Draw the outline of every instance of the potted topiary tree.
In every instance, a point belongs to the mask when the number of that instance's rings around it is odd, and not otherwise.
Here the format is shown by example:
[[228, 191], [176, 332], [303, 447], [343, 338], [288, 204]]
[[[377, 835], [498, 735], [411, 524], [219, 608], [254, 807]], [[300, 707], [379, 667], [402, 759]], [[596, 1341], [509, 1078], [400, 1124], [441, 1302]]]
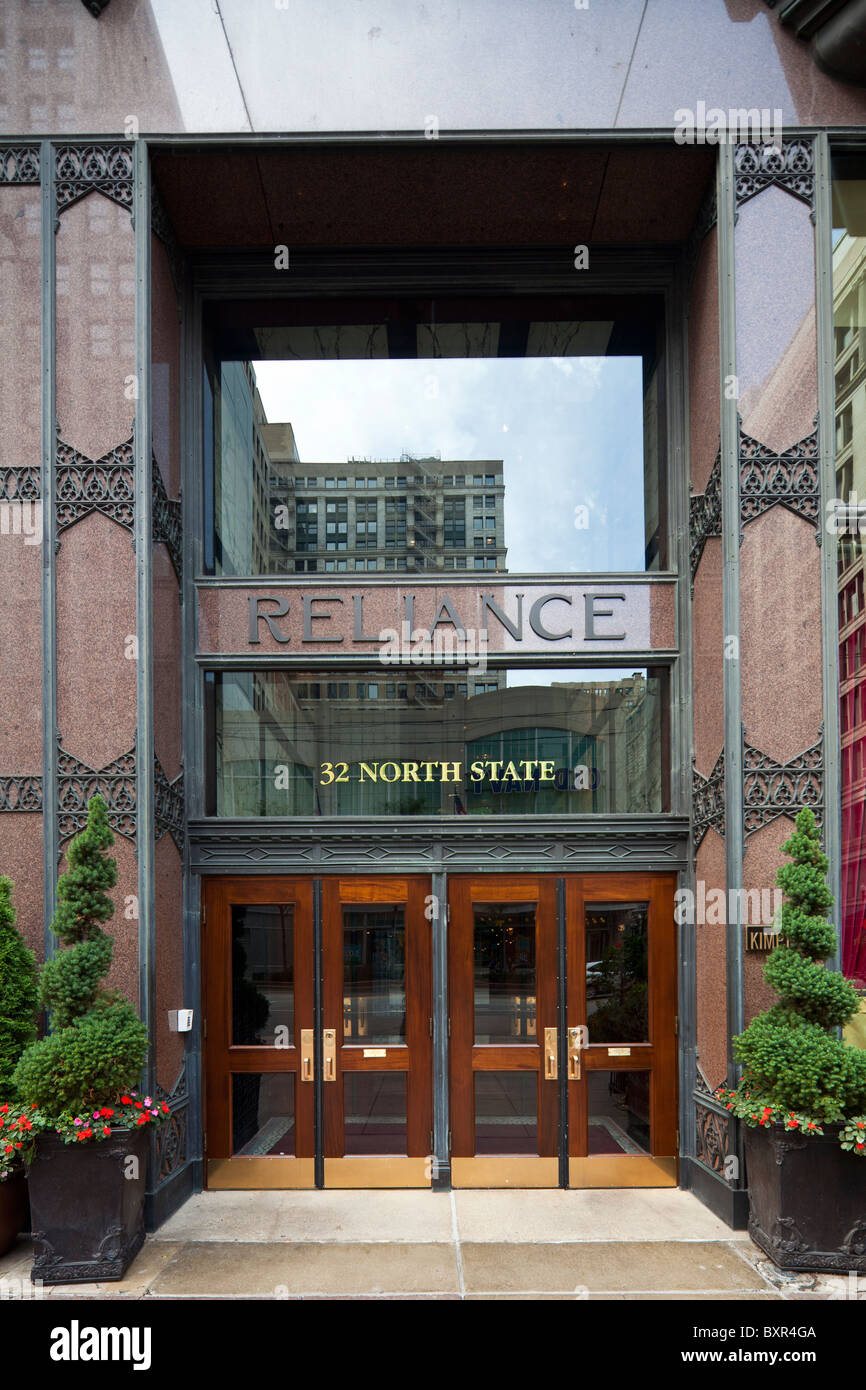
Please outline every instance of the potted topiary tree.
[[0, 1256], [8, 1250], [25, 1224], [27, 1209], [27, 1190], [23, 1163], [20, 1156], [25, 1142], [20, 1136], [22, 1119], [26, 1123], [12, 1081], [13, 1073], [23, 1050], [36, 1036], [37, 989], [35, 959], [15, 925], [15, 912], [12, 902], [12, 882], [6, 877], [0, 877]]
[[61, 876], [53, 928], [65, 948], [42, 966], [39, 979], [40, 998], [50, 1015], [50, 1032], [24, 1051], [13, 1078], [28, 1115], [27, 1163], [34, 1242], [38, 1248], [31, 1276], [47, 1284], [120, 1280], [144, 1241], [143, 1208], [148, 1129], [169, 1111], [135, 1090], [148, 1050], [147, 1032], [127, 1000], [101, 983], [112, 961], [113, 941], [99, 926], [113, 915], [114, 905], [107, 892], [117, 882], [116, 862], [106, 854], [114, 840], [103, 799], [97, 795], [90, 800], [86, 828], [69, 844], [67, 872]]
[[763, 974], [778, 995], [778, 1003], [754, 1019], [734, 1042], [735, 1055], [745, 1068], [736, 1090], [719, 1089], [718, 1095], [745, 1124], [746, 1175], [750, 1202], [749, 1232], [754, 1240], [781, 1269], [837, 1271], [866, 1270], [866, 1164], [855, 1160], [866, 1155], [866, 1052], [846, 1045], [837, 1031], [858, 1011], [858, 994], [840, 972], [828, 970], [823, 962], [834, 952], [836, 935], [826, 916], [833, 902], [825, 879], [829, 861], [822, 851], [813, 811], [803, 808], [796, 818], [796, 830], [782, 848], [792, 861], [779, 869], [776, 881], [785, 894], [781, 917], [781, 942], [769, 955]]

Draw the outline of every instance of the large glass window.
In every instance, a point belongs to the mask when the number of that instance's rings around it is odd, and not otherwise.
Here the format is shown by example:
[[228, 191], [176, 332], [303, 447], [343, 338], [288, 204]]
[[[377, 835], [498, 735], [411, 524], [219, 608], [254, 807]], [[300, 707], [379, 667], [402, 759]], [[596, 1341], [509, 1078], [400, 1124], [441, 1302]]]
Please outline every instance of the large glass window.
[[550, 667], [539, 669], [369, 671], [338, 679], [328, 672], [274, 670], [214, 672], [207, 675], [208, 814], [232, 816], [459, 815], [507, 815], [657, 812], [667, 810], [667, 676], [663, 668], [598, 672]]
[[232, 576], [369, 570], [372, 550], [394, 572], [421, 574], [457, 569], [518, 573], [579, 573], [658, 570], [668, 565], [665, 508], [662, 381], [663, 331], [660, 302], [649, 297], [629, 307], [562, 296], [519, 300], [402, 300], [342, 307], [341, 321], [322, 323], [323, 313], [295, 300], [275, 307], [288, 323], [238, 327], [239, 311], [216, 305], [209, 311], [205, 438], [205, 561], [210, 573]]

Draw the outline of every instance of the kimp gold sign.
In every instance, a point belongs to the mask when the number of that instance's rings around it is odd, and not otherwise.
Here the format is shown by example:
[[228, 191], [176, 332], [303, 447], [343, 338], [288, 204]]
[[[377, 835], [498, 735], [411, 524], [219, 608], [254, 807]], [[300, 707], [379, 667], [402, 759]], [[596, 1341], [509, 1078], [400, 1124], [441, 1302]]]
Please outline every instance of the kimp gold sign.
[[371, 585], [365, 588], [237, 585], [199, 589], [199, 648], [204, 652], [247, 652], [253, 654], [371, 653], [385, 661], [404, 662], [413, 651], [419, 660], [454, 656], [466, 660], [472, 652], [528, 654], [560, 652], [584, 655], [656, 651], [675, 648], [675, 594], [673, 581], [574, 581], [556, 585], [504, 583], [483, 588], [468, 584]]

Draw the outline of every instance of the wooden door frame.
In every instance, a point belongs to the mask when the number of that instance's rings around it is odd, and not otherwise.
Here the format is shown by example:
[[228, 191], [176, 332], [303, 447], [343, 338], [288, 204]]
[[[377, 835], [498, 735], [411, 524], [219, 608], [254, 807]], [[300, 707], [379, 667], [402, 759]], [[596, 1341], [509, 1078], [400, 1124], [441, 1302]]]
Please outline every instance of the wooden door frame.
[[[304, 1018], [313, 1011], [313, 879], [299, 876], [260, 877], [213, 877], [202, 883], [202, 963], [205, 1178], [207, 1188], [311, 1188], [315, 1185], [314, 1086], [300, 1081], [300, 1050], [297, 1043]], [[291, 901], [302, 910], [294, 914], [293, 969], [295, 1038], [291, 1047], [237, 1046], [231, 1043], [230, 910], [234, 902], [266, 904]], [[232, 1155], [231, 1125], [231, 1077], [236, 1067], [239, 1071], [294, 1074], [296, 1157]]]

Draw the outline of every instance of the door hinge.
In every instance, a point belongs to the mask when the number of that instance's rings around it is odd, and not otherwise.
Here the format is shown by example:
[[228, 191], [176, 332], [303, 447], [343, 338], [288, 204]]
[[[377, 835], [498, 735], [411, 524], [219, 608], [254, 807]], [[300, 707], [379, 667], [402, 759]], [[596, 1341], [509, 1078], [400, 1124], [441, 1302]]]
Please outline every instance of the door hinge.
[[679, 1154], [680, 1144], [680, 1132], [678, 1127], [675, 1134], [675, 1139], [676, 1153]]
[[429, 1133], [429, 1151], [432, 1155], [434, 1152], [434, 1133], [432, 1129]]
[[428, 1028], [429, 1036], [432, 1038], [434, 1034], [434, 1029], [433, 1018], [431, 1015], [428, 1019]]
[[202, 1025], [202, 1036], [205, 1040], [207, 1036], [207, 1022], [206, 1018], [203, 1018]]
[[449, 1014], [447, 1021], [447, 1032], [449, 1039], [451, 1035], [451, 1018]]
[[207, 1132], [203, 1130], [203, 1152], [207, 1152]]
[[676, 1015], [674, 1021], [674, 1032], [675, 1036], [679, 1036], [678, 1015]]
[[201, 912], [200, 916], [201, 922], [201, 926], [204, 927], [206, 923], [206, 899], [203, 898], [201, 904]]

